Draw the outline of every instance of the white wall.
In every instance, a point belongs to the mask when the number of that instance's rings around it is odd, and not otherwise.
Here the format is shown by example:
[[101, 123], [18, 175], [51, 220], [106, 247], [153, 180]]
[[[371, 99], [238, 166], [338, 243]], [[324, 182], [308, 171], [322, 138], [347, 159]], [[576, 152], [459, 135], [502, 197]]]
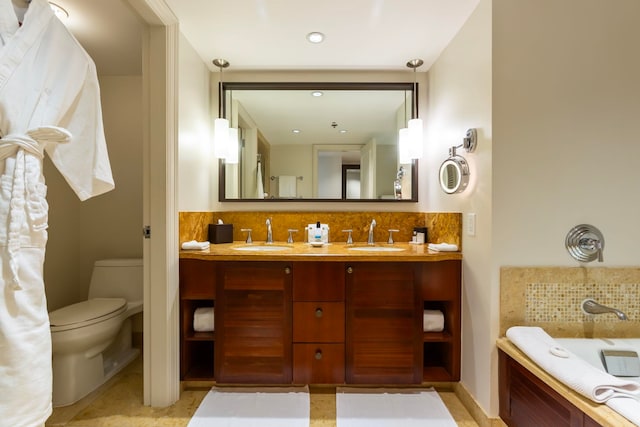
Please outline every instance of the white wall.
[[[272, 176], [302, 176], [303, 180], [297, 180], [297, 193], [298, 197], [308, 198], [312, 196], [312, 146], [308, 145], [304, 146], [288, 145], [272, 145], [271, 152], [270, 172]], [[276, 179], [271, 182], [271, 195], [277, 195], [278, 181]], [[264, 177], [265, 181], [271, 177]]]
[[375, 194], [377, 198], [383, 195], [394, 195], [394, 182], [397, 176], [397, 145], [386, 145], [378, 144], [376, 148], [376, 185]]
[[179, 58], [179, 84], [178, 139], [178, 210], [183, 211], [209, 211], [214, 193], [217, 201], [217, 187], [218, 183], [217, 168], [211, 167], [214, 162], [211, 146], [210, 130], [213, 118], [217, 111], [211, 112], [209, 70], [187, 40], [180, 33]]
[[142, 119], [142, 81], [140, 76], [99, 76], [105, 133], [112, 171], [116, 187], [112, 191], [85, 201], [81, 203], [53, 165], [47, 159], [44, 172], [48, 187], [49, 217], [49, 240], [47, 246], [44, 275], [49, 311], [85, 299], [93, 263], [97, 259], [112, 257], [142, 257], [142, 129], [140, 124]]
[[[482, 0], [463, 27], [429, 71], [428, 96], [428, 106], [425, 112], [427, 133], [425, 157], [427, 177], [421, 181], [419, 200], [427, 200], [428, 211], [462, 212], [465, 226], [468, 213], [476, 213], [476, 236], [470, 236], [463, 232], [463, 254], [462, 375], [461, 381], [484, 409], [494, 415], [491, 399], [498, 390], [490, 368], [495, 347], [492, 326], [498, 308], [493, 302], [491, 259], [492, 243], [492, 157], [491, 76], [491, 0]], [[461, 144], [468, 128], [476, 128], [478, 132], [478, 147], [474, 153], [459, 152], [469, 163], [471, 176], [469, 186], [463, 194], [446, 195], [439, 187], [439, 166], [448, 156], [449, 147]]]
[[329, 198], [340, 199], [342, 196], [342, 154], [334, 152], [319, 152], [317, 158], [318, 169], [317, 190], [317, 197], [322, 198]]
[[578, 266], [564, 248], [564, 239], [571, 227], [581, 223], [592, 223], [603, 232], [605, 238], [604, 263], [588, 266], [639, 266], [637, 243], [640, 239], [640, 229], [635, 225], [640, 215], [639, 176], [637, 170], [640, 148], [637, 125], [640, 114], [640, 57], [638, 53], [640, 3], [636, 0], [617, 0], [613, 2], [594, 0], [531, 0], [525, 1], [493, 0], [493, 218], [492, 303], [483, 310], [495, 308], [491, 326], [492, 338], [497, 338], [499, 267], [509, 265], [525, 266], [529, 265]]
[[637, 123], [640, 116], [640, 56], [638, 52], [640, 4], [637, 0], [618, 0], [604, 3], [598, 0], [540, 1], [513, 2], [496, 0], [494, 10], [494, 88], [495, 142], [494, 165], [495, 206], [496, 240], [518, 234], [519, 239], [508, 238], [495, 252], [500, 265], [576, 265], [563, 246], [564, 238], [571, 227], [584, 222], [593, 224], [603, 232], [605, 238], [604, 265], [639, 265], [637, 243], [640, 239], [640, 228], [635, 225], [640, 215], [640, 199], [637, 192], [640, 180], [637, 170], [640, 148]]

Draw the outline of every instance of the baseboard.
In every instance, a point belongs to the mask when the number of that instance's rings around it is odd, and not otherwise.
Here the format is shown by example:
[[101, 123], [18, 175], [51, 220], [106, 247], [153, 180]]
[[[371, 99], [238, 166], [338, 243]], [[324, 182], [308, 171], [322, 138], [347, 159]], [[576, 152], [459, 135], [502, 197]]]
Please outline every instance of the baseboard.
[[454, 385], [454, 392], [463, 405], [475, 420], [479, 427], [508, 427], [499, 417], [495, 418], [489, 417], [475, 399], [461, 382], [459, 382]]

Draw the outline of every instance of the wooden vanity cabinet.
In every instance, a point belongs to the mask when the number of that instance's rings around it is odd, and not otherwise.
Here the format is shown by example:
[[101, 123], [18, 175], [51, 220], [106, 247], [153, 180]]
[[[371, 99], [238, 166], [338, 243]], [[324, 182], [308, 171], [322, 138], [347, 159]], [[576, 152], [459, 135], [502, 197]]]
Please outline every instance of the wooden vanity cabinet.
[[348, 263], [346, 279], [346, 382], [354, 384], [417, 384], [423, 380], [422, 369], [422, 302], [419, 298], [419, 289], [416, 285], [419, 278], [419, 264], [413, 263], [391, 262], [380, 263], [372, 262]]
[[[216, 380], [220, 383], [285, 384], [415, 384], [438, 381], [458, 381], [460, 377], [460, 326], [461, 260], [427, 262], [249, 261], [224, 261], [180, 259], [180, 298], [181, 380]], [[215, 306], [215, 332], [195, 332], [192, 327], [195, 308]], [[424, 309], [439, 309], [444, 313], [445, 327], [443, 332], [422, 332], [422, 314]]]
[[343, 384], [345, 377], [345, 310], [344, 295], [345, 283], [344, 262], [296, 262], [293, 266], [293, 380], [294, 384]]
[[214, 376], [214, 348], [216, 339], [215, 332], [194, 332], [193, 322], [195, 310], [200, 307], [214, 307], [216, 296], [215, 278], [216, 274], [216, 264], [212, 262], [192, 259], [181, 259], [179, 271], [180, 295], [180, 340], [181, 344], [180, 353], [180, 379], [185, 380], [211, 380]]
[[292, 313], [292, 268], [289, 262], [242, 262], [219, 262], [216, 271], [216, 317], [215, 380], [220, 383], [241, 383], [286, 384], [292, 382], [292, 329], [291, 325]]

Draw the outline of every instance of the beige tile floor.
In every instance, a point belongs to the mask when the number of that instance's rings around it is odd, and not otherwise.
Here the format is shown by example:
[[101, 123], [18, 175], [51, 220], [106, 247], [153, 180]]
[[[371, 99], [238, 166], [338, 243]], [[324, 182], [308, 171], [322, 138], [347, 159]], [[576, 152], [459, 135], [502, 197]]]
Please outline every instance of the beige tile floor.
[[[186, 427], [191, 417], [209, 389], [189, 389], [182, 392], [179, 401], [167, 408], [153, 408], [143, 405], [142, 362], [139, 358], [100, 388], [74, 405], [54, 409], [53, 413], [46, 423], [46, 427]], [[336, 427], [335, 414], [335, 388], [327, 387], [312, 387], [310, 391], [311, 413], [310, 427]], [[460, 427], [479, 427], [452, 391], [441, 390], [440, 396]]]

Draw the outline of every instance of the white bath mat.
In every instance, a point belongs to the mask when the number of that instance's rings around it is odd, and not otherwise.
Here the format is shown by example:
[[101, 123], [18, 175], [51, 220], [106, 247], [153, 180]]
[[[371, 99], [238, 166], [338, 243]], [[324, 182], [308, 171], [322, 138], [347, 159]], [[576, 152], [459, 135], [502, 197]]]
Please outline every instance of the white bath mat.
[[337, 427], [456, 427], [457, 425], [436, 391], [432, 388], [426, 389], [400, 389], [337, 387], [336, 394]]
[[309, 427], [310, 405], [308, 387], [213, 387], [205, 397], [189, 422], [188, 427]]

